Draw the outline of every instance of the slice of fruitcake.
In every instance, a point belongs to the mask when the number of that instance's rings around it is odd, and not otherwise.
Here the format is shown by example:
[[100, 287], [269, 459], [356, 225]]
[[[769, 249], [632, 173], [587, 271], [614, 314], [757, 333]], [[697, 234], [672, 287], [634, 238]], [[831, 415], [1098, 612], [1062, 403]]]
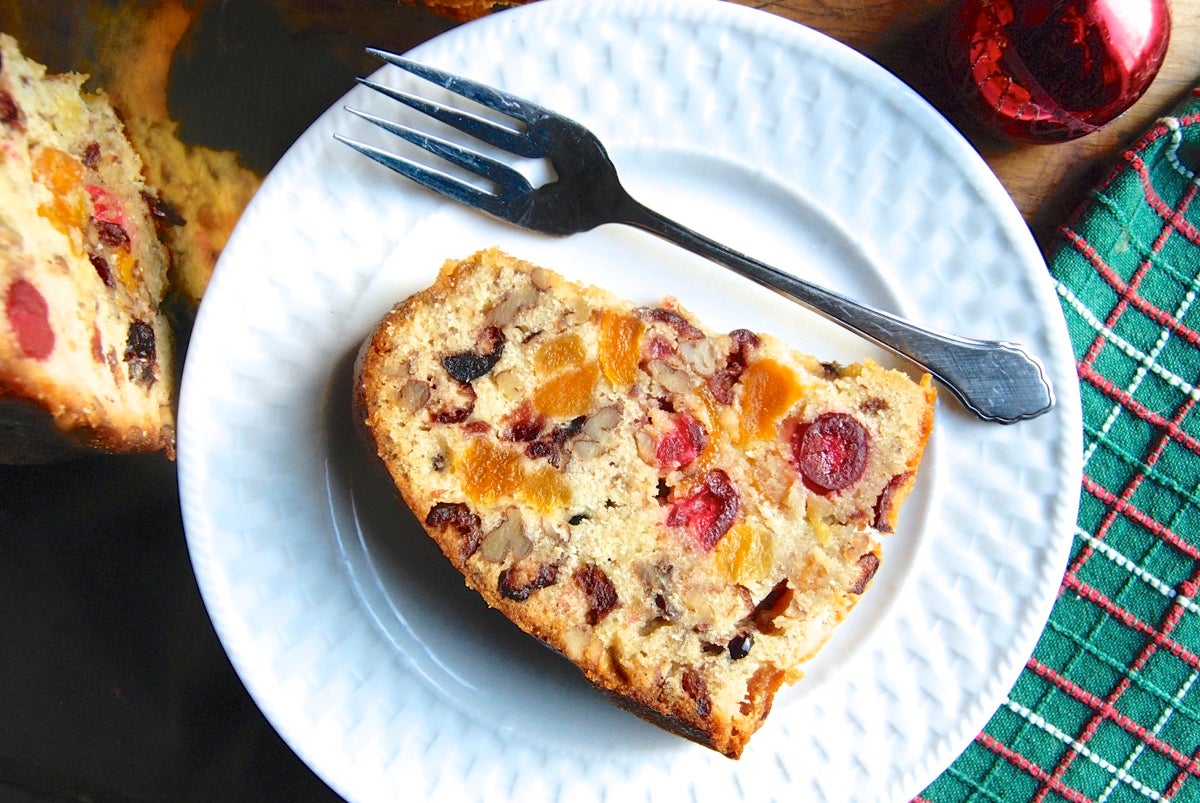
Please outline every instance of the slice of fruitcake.
[[47, 75], [44, 67], [23, 57], [14, 39], [0, 33], [0, 313], [0, 461], [25, 462], [46, 458], [75, 443], [115, 451], [174, 451], [172, 343], [161, 308], [168, 258], [159, 240], [156, 217], [163, 214], [152, 191], [143, 184], [140, 161], [125, 138], [121, 124], [104, 97], [81, 92], [84, 75]]
[[363, 346], [356, 367], [355, 406], [360, 422], [409, 506], [469, 585], [519, 626], [573, 660], [593, 683], [653, 722], [736, 758], [769, 711], [776, 689], [801, 677], [800, 665], [817, 652], [871, 583], [881, 560], [880, 536], [893, 530], [931, 432], [935, 395], [928, 375], [919, 382], [870, 362], [844, 366], [800, 354], [770, 336], [743, 330], [711, 334], [671, 300], [642, 308], [491, 249], [443, 267], [434, 285], [397, 305]]

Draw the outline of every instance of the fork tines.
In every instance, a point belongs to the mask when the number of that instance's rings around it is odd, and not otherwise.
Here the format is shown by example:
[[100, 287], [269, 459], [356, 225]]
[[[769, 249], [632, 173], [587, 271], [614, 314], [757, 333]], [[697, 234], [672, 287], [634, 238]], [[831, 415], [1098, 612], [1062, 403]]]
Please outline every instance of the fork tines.
[[[494, 88], [379, 49], [368, 48], [368, 52], [389, 63], [462, 97], [528, 125], [556, 114], [529, 101]], [[431, 104], [421, 104], [413, 107], [454, 127], [513, 153], [530, 158], [542, 158], [546, 153], [523, 135], [528, 132], [523, 129], [510, 129], [484, 118]], [[360, 78], [361, 82], [395, 99], [410, 105], [404, 93], [397, 93]]]
[[[369, 48], [368, 52], [458, 96], [500, 113], [515, 122], [511, 127], [463, 109], [437, 102], [361, 77], [356, 80], [364, 86], [482, 142], [518, 157], [543, 159], [548, 155], [543, 140], [529, 127], [539, 120], [556, 115], [542, 107], [493, 88], [382, 50]], [[468, 204], [488, 209], [497, 198], [528, 190], [531, 185], [522, 174], [504, 162], [441, 137], [348, 106], [347, 111], [389, 133], [495, 184], [496, 192], [485, 192], [469, 181], [381, 148], [336, 134], [335, 138], [381, 164], [430, 188]]]

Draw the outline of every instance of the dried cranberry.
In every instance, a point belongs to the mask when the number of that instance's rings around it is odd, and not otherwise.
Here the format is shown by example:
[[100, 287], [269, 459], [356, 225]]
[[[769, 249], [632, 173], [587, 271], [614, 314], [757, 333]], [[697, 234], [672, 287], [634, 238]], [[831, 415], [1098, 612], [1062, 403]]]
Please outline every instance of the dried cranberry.
[[655, 607], [663, 618], [670, 620], [674, 618], [674, 611], [672, 610], [666, 597], [663, 593], [656, 593], [653, 599]]
[[756, 334], [746, 329], [736, 329], [729, 333], [731, 347], [724, 366], [717, 370], [708, 380], [709, 389], [716, 401], [723, 404], [730, 404], [733, 400], [733, 389], [744, 371], [749, 359], [750, 351], [758, 345], [760, 340]]
[[128, 249], [131, 243], [128, 233], [123, 226], [114, 222], [93, 218], [92, 221], [96, 228], [100, 241], [110, 247]]
[[711, 394], [717, 402], [728, 405], [732, 403], [734, 396], [733, 389], [740, 376], [725, 369], [720, 369], [710, 376], [707, 383]]
[[891, 522], [896, 493], [911, 481], [912, 473], [907, 472], [893, 476], [885, 486], [877, 500], [874, 507], [874, 519], [873, 526], [877, 529], [884, 532], [893, 532]]
[[0, 123], [18, 130], [23, 130], [23, 116], [20, 108], [10, 93], [5, 90], [0, 90]]
[[126, 345], [123, 357], [129, 368], [130, 381], [148, 386], [155, 382], [154, 367], [156, 359], [156, 338], [153, 328], [142, 320], [134, 320], [129, 327]]
[[853, 416], [843, 413], [825, 413], [808, 425], [797, 428], [792, 439], [793, 456], [804, 478], [812, 489], [820, 493], [830, 493], [848, 488], [860, 479], [865, 471], [869, 450], [869, 436], [864, 426]]
[[89, 260], [106, 286], [110, 287], [114, 287], [115, 283], [109, 266], [106, 259], [100, 255], [93, 254], [89, 256]]
[[501, 572], [498, 578], [498, 590], [501, 596], [514, 601], [523, 602], [535, 591], [554, 585], [557, 581], [558, 567], [553, 564], [543, 564], [534, 572], [524, 564], [517, 564]]
[[480, 519], [466, 504], [457, 502], [438, 502], [430, 510], [425, 519], [425, 525], [431, 527], [453, 527], [459, 538], [458, 550], [460, 559], [464, 561], [476, 552], [479, 546], [481, 538]]
[[458, 407], [445, 407], [431, 412], [431, 419], [434, 423], [443, 424], [455, 424], [463, 422], [470, 416], [473, 411], [473, 405]]
[[643, 308], [638, 311], [642, 317], [652, 322], [658, 322], [666, 324], [674, 330], [679, 338], [683, 340], [695, 340], [703, 337], [703, 333], [698, 328], [688, 321], [677, 311], [661, 307]]
[[667, 526], [684, 527], [696, 545], [703, 550], [712, 550], [734, 522], [740, 511], [740, 495], [723, 470], [715, 469], [704, 475], [697, 489], [689, 495], [672, 501], [666, 519]]
[[180, 226], [185, 225], [186, 221], [176, 209], [169, 203], [156, 195], [149, 192], [143, 191], [142, 196], [153, 218], [157, 228], [161, 231], [162, 225]]
[[758, 346], [760, 342], [758, 335], [746, 328], [732, 330], [729, 334], [734, 352], [739, 360], [744, 364], [746, 363], [750, 350]]
[[16, 335], [19, 346], [24, 356], [37, 360], [44, 360], [50, 356], [55, 346], [55, 336], [49, 320], [49, 309], [45, 298], [32, 283], [24, 279], [18, 279], [9, 288], [6, 299], [6, 314], [11, 327]]
[[652, 360], [665, 360], [675, 353], [675, 347], [665, 338], [656, 334], [646, 340], [643, 351], [647, 359]]
[[545, 458], [549, 461], [553, 462], [558, 452], [552, 442], [548, 439], [540, 439], [529, 443], [524, 452], [525, 456], [533, 460]]
[[681, 684], [686, 694], [695, 702], [697, 714], [702, 718], [707, 718], [711, 712], [711, 704], [706, 681], [699, 671], [690, 667], [682, 673]]
[[473, 387], [468, 383], [456, 382], [453, 387], [458, 393], [458, 398], [448, 398], [442, 399], [438, 407], [430, 409], [430, 417], [433, 422], [439, 424], [456, 424], [465, 421], [474, 411], [477, 395]]
[[555, 427], [554, 432], [554, 437], [564, 444], [566, 440], [576, 435], [581, 431], [586, 420], [586, 416], [581, 415]]
[[95, 363], [103, 364], [105, 360], [103, 341], [99, 330], [93, 323], [93, 329], [90, 343], [91, 355]]
[[766, 596], [756, 605], [750, 618], [759, 631], [768, 635], [777, 633], [779, 629], [775, 624], [775, 619], [784, 613], [791, 602], [794, 592], [785, 578], [778, 582]]
[[534, 441], [540, 434], [546, 423], [546, 417], [534, 409], [530, 402], [525, 401], [506, 417], [501, 432], [501, 437], [506, 440], [517, 442], [527, 442]]
[[557, 468], [561, 467], [566, 443], [581, 431], [586, 420], [586, 416], [579, 416], [556, 426], [549, 432], [528, 444], [525, 450], [525, 455], [531, 459], [538, 459], [545, 458], [553, 466]]
[[573, 580], [583, 591], [587, 597], [589, 608], [585, 619], [589, 625], [595, 625], [616, 607], [618, 600], [616, 590], [612, 582], [602, 570], [593, 564], [588, 564], [574, 571]]
[[672, 429], [661, 438], [655, 448], [655, 458], [661, 471], [685, 467], [695, 461], [707, 444], [707, 432], [701, 423], [691, 416], [685, 413], [678, 416]]
[[870, 584], [880, 565], [880, 559], [876, 554], [868, 552], [860, 557], [858, 562], [862, 573], [850, 589], [850, 593], [858, 595], [862, 595]]

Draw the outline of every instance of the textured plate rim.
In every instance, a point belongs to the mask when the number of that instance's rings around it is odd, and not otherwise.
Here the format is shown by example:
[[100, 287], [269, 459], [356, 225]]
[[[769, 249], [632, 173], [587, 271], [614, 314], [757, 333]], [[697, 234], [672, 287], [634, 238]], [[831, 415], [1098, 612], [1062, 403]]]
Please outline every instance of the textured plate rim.
[[[256, 664], [242, 618], [244, 612], [231, 607], [223, 573], [213, 564], [221, 559], [212, 553], [211, 520], [204, 508], [205, 485], [214, 481], [204, 461], [204, 434], [192, 426], [194, 406], [199, 405], [199, 394], [190, 391], [207, 378], [186, 371], [180, 418], [180, 464], [181, 493], [189, 544], [206, 605], [236, 668], [269, 718], [306, 761], [336, 787], [343, 788], [336, 767], [328, 767], [318, 748], [306, 734], [290, 732], [262, 682], [248, 678], [265, 670]], [[482, 37], [501, 27], [546, 18], [542, 15], [603, 14], [631, 8], [646, 14], [710, 15], [713, 20], [729, 22], [797, 41], [803, 47], [820, 47], [831, 58], [840, 59], [874, 88], [913, 101], [916, 120], [940, 138], [957, 139], [947, 124], [900, 84], [856, 54], [799, 26], [760, 12], [721, 3], [660, 2], [643, 4], [615, 2], [598, 4], [601, 10], [566, 10], [567, 0], [546, 0], [536, 5], [512, 10], [488, 20], [457, 29], [417, 49], [413, 54], [421, 58], [444, 58], [475, 36]], [[1016, 677], [1025, 657], [1015, 658], [991, 679], [989, 701], [982, 701], [942, 743], [942, 749], [917, 766], [899, 774], [890, 788], [893, 792], [915, 793], [974, 736]], [[1030, 603], [1039, 612], [1024, 621], [1013, 656], [1029, 652], [1046, 618], [1062, 566], [1052, 565], [1044, 568], [1043, 597]], [[970, 179], [996, 207], [1006, 230], [1025, 227], [1000, 185], [981, 162], [976, 162]], [[1070, 526], [1074, 524], [1074, 505], [1071, 499], [1058, 499], [1056, 508], [1057, 526], [1063, 529], [1056, 554], [1065, 565]], [[1060, 410], [1069, 431], [1078, 420], [1077, 387], [1058, 387]], [[221, 325], [210, 303], [202, 308], [196, 327], [201, 349], [209, 328]], [[228, 294], [235, 283], [230, 269], [219, 270], [213, 284], [216, 294]], [[1078, 454], [1079, 435], [1067, 431], [1057, 445], [1064, 454]], [[1023, 260], [1041, 262], [1031, 238], [1016, 237], [1024, 246]], [[271, 202], [273, 177], [269, 177], [253, 206]], [[236, 255], [239, 238], [249, 236], [241, 225], [227, 253]], [[304, 159], [302, 145], [288, 159]], [[965, 163], [972, 163], [973, 154], [961, 156]], [[1071, 466], [1071, 458], [1065, 457], [1062, 464]]]

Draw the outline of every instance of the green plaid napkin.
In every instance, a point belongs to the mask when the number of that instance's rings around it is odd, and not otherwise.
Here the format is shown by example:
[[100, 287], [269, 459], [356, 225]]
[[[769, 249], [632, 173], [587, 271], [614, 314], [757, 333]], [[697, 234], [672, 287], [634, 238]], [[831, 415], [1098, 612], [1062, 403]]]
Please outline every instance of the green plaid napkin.
[[1200, 237], [1200, 87], [1129, 150], [1072, 221], [1059, 229], [1047, 257], [1074, 345], [1083, 404], [1084, 456], [1081, 502], [1071, 559], [1047, 628], [1008, 698], [965, 752], [917, 799], [936, 803], [955, 801], [1200, 801], [1200, 545]]

